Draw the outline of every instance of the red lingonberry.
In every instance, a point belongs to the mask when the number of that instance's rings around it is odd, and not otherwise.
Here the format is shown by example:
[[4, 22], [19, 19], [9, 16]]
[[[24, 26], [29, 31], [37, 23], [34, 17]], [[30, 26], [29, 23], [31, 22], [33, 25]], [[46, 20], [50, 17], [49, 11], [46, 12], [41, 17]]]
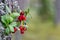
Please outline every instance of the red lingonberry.
[[21, 30], [23, 30], [23, 27], [21, 26], [18, 28]]
[[22, 21], [22, 19], [20, 15], [18, 18], [19, 21]]
[[17, 30], [16, 26], [15, 28], [14, 26], [14, 32], [18, 31]]
[[26, 17], [24, 15], [20, 15], [18, 18], [19, 22], [20, 21], [26, 20]]
[[26, 18], [27, 17], [23, 16], [22, 20], [26, 20]]
[[23, 30], [26, 31], [28, 29], [25, 27], [23, 27]]
[[24, 30], [22, 26], [20, 26], [19, 29], [20, 29], [20, 33], [23, 34], [24, 34]]
[[24, 30], [21, 30], [20, 33], [23, 34], [24, 34]]
[[19, 15], [24, 15], [24, 11], [23, 11], [19, 13], [21, 14]]
[[17, 30], [16, 26], [15, 28], [14, 26], [14, 32], [13, 32], [14, 34]]

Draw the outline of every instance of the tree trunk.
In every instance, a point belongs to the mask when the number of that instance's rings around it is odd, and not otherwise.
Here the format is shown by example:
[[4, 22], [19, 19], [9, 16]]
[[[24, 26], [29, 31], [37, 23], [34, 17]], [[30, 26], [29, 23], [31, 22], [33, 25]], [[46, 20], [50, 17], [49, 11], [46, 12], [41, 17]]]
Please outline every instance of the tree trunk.
[[55, 20], [56, 24], [59, 24], [60, 22], [60, 0], [56, 0], [56, 19]]

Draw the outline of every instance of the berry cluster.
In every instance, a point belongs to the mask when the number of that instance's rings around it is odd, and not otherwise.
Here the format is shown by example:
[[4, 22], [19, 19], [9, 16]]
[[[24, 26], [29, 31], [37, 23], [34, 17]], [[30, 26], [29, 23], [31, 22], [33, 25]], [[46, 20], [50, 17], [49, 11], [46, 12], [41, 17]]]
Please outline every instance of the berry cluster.
[[26, 19], [25, 14], [24, 16], [24, 12], [21, 12], [19, 17], [18, 18], [19, 21], [22, 22], [20, 21], [25, 21]]
[[[26, 23], [24, 23], [26, 20], [26, 16], [24, 15], [24, 11], [22, 11], [21, 13], [20, 11], [20, 16], [18, 16], [18, 20], [21, 24], [19, 28], [14, 27], [14, 32], [12, 33], [14, 33], [19, 29], [21, 34], [24, 34], [24, 31], [28, 30], [27, 29]], [[23, 23], [22, 24], [22, 22], [23, 22]]]

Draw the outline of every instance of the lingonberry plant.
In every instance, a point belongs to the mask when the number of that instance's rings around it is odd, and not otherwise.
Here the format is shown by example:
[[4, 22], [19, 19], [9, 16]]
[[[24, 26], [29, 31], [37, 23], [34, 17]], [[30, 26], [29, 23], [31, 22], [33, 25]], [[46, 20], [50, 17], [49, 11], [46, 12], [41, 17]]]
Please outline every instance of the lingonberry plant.
[[[20, 31], [20, 34], [24, 34], [24, 33], [27, 29], [28, 26], [27, 25], [28, 20], [31, 20], [29, 19], [30, 17], [29, 16], [31, 15], [29, 14], [29, 9], [23, 11], [23, 10], [21, 10], [18, 8], [19, 7], [17, 3], [18, 3], [17, 1], [13, 2], [13, 4], [10, 4], [8, 2], [7, 3], [5, 2], [5, 4], [4, 3], [2, 4], [2, 2], [0, 4], [2, 5], [0, 6], [0, 11], [1, 13], [0, 13], [0, 19], [2, 20], [0, 21], [3, 26], [2, 26], [4, 28], [4, 31], [3, 32], [5, 36], [8, 36], [9, 34], [13, 33], [13, 34], [16, 33], [17, 31]], [[13, 8], [11, 10], [9, 6], [11, 6], [12, 5]], [[8, 5], [10, 5], [8, 6]], [[3, 7], [3, 8], [2, 8]]]
[[[26, 31], [27, 30], [26, 22], [25, 22], [27, 18], [26, 17], [27, 17], [27, 15], [25, 16], [26, 13], [24, 11], [21, 11], [20, 13], [11, 13], [11, 14], [6, 14], [6, 15], [1, 16], [1, 20], [3, 24], [5, 29], [5, 34], [7, 34], [8, 35], [9, 33], [15, 33], [18, 29], [20, 29], [20, 32], [21, 34], [24, 34], [24, 31]], [[17, 19], [17, 21], [15, 19]], [[20, 24], [18, 22], [20, 22]], [[17, 26], [18, 28], [16, 28]], [[8, 16], [8, 17], [7, 16]], [[19, 24], [19, 25], [18, 24]], [[20, 25], [20, 26], [19, 26]]]
[[[5, 2], [0, 1], [0, 29], [3, 29], [3, 31], [0, 30], [0, 34], [2, 34], [3, 35], [2, 40], [12, 40], [11, 39], [11, 37], [9, 37], [10, 34], [13, 34], [17, 32], [18, 31], [20, 31], [20, 34], [24, 34], [28, 27], [27, 24], [30, 19], [31, 19], [31, 15], [29, 13], [29, 8], [25, 10], [24, 11], [20, 9], [17, 1], [12, 2], [14, 3], [9, 4], [11, 2], [9, 0], [8, 1], [6, 0], [5, 1], [3, 0]], [[6, 38], [5, 36], [8, 36], [7, 39]], [[9, 3], [7, 2], [9, 1]], [[2, 32], [4, 33], [1, 33]], [[0, 35], [0, 37], [1, 37], [1, 36]], [[9, 39], [9, 38], [10, 38], [10, 39]]]

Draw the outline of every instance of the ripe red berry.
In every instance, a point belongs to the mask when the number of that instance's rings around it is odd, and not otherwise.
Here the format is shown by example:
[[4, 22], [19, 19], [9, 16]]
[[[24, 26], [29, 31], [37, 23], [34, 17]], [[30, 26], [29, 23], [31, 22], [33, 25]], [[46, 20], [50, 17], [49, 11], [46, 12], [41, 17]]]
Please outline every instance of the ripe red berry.
[[14, 32], [13, 32], [14, 34], [17, 30], [16, 26], [15, 28], [14, 26]]
[[24, 30], [21, 30], [20, 33], [23, 34], [24, 34]]
[[26, 31], [27, 29], [28, 28], [24, 27], [23, 30]]
[[19, 21], [22, 21], [22, 19], [20, 15], [18, 18]]
[[19, 22], [20, 21], [26, 20], [26, 17], [24, 15], [20, 15], [18, 18]]
[[24, 27], [20, 26], [19, 29], [22, 30], [23, 28]]
[[19, 15], [24, 15], [24, 11], [23, 11], [19, 13], [21, 14]]
[[19, 29], [20, 29], [20, 33], [23, 34], [24, 34], [24, 30], [22, 26], [20, 26]]
[[23, 16], [22, 20], [26, 20], [26, 18], [27, 17]]

